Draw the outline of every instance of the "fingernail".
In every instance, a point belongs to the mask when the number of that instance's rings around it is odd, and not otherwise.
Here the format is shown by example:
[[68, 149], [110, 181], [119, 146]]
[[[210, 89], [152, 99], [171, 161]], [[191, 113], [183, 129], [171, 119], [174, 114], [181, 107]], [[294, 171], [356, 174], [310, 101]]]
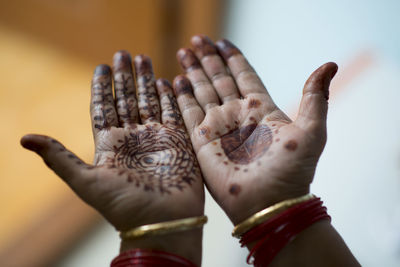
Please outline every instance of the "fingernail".
[[202, 58], [208, 55], [212, 55], [217, 54], [217, 51], [215, 46], [213, 42], [207, 36], [201, 35], [195, 35], [197, 36], [193, 36], [191, 40], [192, 45], [195, 47], [196, 53], [199, 57], [200, 58]]
[[188, 72], [192, 70], [197, 69], [201, 67], [201, 65], [199, 61], [195, 55], [192, 50], [185, 48], [181, 48], [177, 53], [177, 58], [183, 69], [187, 72]]
[[101, 64], [99, 65], [95, 68], [94, 75], [109, 75], [111, 73], [111, 69], [108, 65], [104, 64]]
[[241, 54], [241, 51], [234, 45], [229, 41], [225, 39], [224, 39], [217, 42], [216, 45], [218, 49], [218, 50], [226, 62], [230, 57], [231, 57], [238, 54]]

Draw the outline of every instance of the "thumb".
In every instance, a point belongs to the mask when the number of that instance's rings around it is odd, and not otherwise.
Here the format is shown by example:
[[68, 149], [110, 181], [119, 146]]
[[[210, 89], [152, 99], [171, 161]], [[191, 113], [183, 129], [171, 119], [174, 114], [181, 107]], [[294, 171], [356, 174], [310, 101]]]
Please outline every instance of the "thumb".
[[52, 138], [47, 136], [30, 134], [31, 135], [25, 135], [20, 141], [22, 146], [27, 149], [37, 153], [44, 161], [47, 166], [51, 169], [69, 185], [73, 190], [80, 186], [78, 185], [84, 181], [83, 173], [84, 174], [83, 170], [90, 169], [90, 166], [85, 163], [80, 159], [73, 153], [68, 150], [60, 143], [56, 140]]
[[305, 84], [303, 90], [303, 95], [300, 106], [298, 116], [295, 122], [299, 127], [307, 131], [326, 131], [326, 121], [328, 108], [329, 88], [331, 80], [335, 75], [339, 67], [334, 62], [330, 62], [323, 65], [313, 72]]

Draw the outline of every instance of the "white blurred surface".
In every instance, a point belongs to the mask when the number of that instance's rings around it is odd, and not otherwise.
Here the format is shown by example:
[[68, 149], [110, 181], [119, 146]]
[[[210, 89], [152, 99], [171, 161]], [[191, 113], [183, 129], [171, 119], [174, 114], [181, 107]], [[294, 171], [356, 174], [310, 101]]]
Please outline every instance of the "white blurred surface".
[[[296, 107], [300, 99], [302, 86], [313, 70], [327, 61], [335, 61], [339, 66], [338, 78], [344, 66], [363, 51], [368, 51], [374, 59], [369, 67], [358, 66], [359, 73], [331, 96], [328, 124], [328, 143], [318, 166], [312, 192], [323, 198], [333, 219], [333, 223], [363, 266], [400, 266], [400, 121], [398, 101], [400, 97], [400, 19], [400, 1], [347, 1], [343, 0], [329, 1], [294, 1], [232, 0], [227, 15], [225, 36], [233, 41], [243, 51], [262, 78], [275, 101], [283, 110], [290, 111]], [[230, 237], [232, 226], [224, 214], [208, 195], [206, 203], [206, 213], [210, 219], [204, 230], [203, 266], [245, 266], [246, 249], [240, 249], [237, 241]], [[113, 257], [118, 253], [118, 239], [115, 231], [105, 224], [59, 266], [108, 266]]]

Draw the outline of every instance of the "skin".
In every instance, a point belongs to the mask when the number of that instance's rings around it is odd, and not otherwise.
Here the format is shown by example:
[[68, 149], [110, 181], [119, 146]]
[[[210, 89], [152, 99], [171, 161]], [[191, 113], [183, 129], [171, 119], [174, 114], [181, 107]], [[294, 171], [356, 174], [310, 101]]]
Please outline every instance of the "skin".
[[[96, 209], [120, 232], [142, 225], [204, 215], [204, 190], [201, 173], [170, 84], [164, 78], [155, 81], [150, 58], [142, 55], [135, 57], [133, 69], [130, 55], [125, 51], [119, 51], [114, 55], [113, 72], [108, 65], [97, 65], [93, 77], [90, 109], [95, 146], [95, 156], [93, 165], [85, 163], [53, 138], [40, 135], [26, 135], [21, 140], [22, 146], [37, 153], [51, 169], [67, 183], [78, 196]], [[200, 228], [181, 233], [121, 241], [121, 251], [136, 248], [146, 248], [157, 249], [180, 255], [199, 265], [201, 264], [201, 249], [202, 229]], [[114, 100], [112, 87], [114, 82]]]
[[[208, 189], [214, 198], [235, 225], [261, 210], [278, 202], [307, 194], [314, 175], [317, 163], [326, 142], [326, 122], [330, 82], [337, 71], [337, 65], [333, 63], [326, 63], [313, 72], [304, 85], [301, 103], [297, 118], [293, 122], [276, 106], [259, 77], [238, 48], [225, 39], [214, 43], [206, 36], [198, 35], [191, 39], [192, 48], [179, 49], [177, 58], [186, 74], [175, 78], [174, 87], [180, 109], [200, 165]], [[274, 262], [274, 266], [292, 266], [304, 259], [312, 260], [301, 262], [308, 266], [321, 266], [324, 260], [331, 259], [332, 266], [357, 265], [356, 261], [340, 237], [329, 223], [325, 221], [316, 224], [308, 229], [316, 229], [301, 234], [288, 248], [283, 249]], [[339, 253], [318, 253], [321, 249], [310, 249], [311, 244], [318, 244], [325, 248], [333, 247]], [[255, 244], [249, 244], [249, 250]], [[320, 239], [322, 233], [326, 235]]]

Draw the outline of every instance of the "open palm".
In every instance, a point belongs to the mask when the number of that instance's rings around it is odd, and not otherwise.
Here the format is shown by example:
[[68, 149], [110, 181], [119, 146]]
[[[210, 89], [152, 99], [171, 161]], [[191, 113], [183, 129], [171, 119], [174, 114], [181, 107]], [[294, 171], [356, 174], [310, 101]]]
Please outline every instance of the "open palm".
[[119, 230], [127, 230], [135, 226], [201, 215], [203, 214], [204, 196], [201, 174], [188, 136], [185, 130], [170, 83], [162, 79], [155, 82], [150, 58], [143, 56], [136, 56], [135, 63], [137, 94], [130, 56], [127, 52], [121, 51], [114, 56], [114, 84], [115, 100], [112, 89], [112, 71], [107, 65], [100, 65], [96, 68], [92, 83], [91, 111], [92, 125], [96, 148], [94, 165], [86, 164], [57, 141], [47, 136], [35, 135], [26, 135], [21, 141], [23, 146], [38, 153], [50, 168], [54, 170], [83, 199], [98, 210]]
[[194, 36], [192, 40], [193, 49], [181, 49], [177, 54], [178, 60], [186, 72], [186, 76], [178, 76], [174, 82], [174, 88], [185, 123], [188, 130], [208, 188], [212, 195], [234, 223], [238, 223], [260, 210], [282, 200], [306, 194], [313, 178], [317, 162], [326, 142], [326, 115], [329, 83], [338, 69], [335, 63], [328, 63], [322, 66], [311, 75], [304, 88], [302, 101], [297, 119], [293, 122], [276, 106], [258, 76], [238, 49], [228, 41], [223, 40], [213, 44], [206, 36]]

